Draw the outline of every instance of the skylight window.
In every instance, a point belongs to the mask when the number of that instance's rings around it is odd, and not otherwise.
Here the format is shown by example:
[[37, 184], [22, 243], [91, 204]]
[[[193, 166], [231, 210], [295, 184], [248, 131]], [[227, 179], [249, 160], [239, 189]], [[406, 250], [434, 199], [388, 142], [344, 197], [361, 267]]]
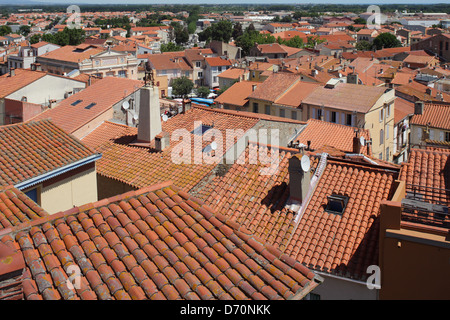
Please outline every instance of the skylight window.
[[96, 103], [90, 103], [89, 105], [85, 107], [85, 109], [89, 109], [96, 105]]
[[347, 196], [334, 194], [327, 197], [328, 201], [325, 211], [336, 214], [342, 215], [345, 210], [349, 198]]
[[77, 100], [74, 102], [70, 104], [73, 106], [75, 106], [82, 102], [82, 100]]
[[207, 131], [213, 127], [205, 125], [201, 124], [203, 125], [199, 126], [192, 131], [191, 133], [197, 135], [201, 136]]

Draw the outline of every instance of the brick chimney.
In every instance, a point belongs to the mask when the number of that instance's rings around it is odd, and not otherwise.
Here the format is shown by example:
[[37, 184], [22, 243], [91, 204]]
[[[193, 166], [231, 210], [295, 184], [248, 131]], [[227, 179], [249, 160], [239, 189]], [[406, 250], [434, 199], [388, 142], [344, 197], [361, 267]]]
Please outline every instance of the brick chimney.
[[25, 263], [22, 255], [20, 251], [16, 253], [4, 243], [0, 242], [0, 300], [19, 300], [23, 299], [23, 272], [25, 267]]
[[150, 143], [162, 130], [161, 121], [160, 109], [159, 96], [159, 92], [158, 87], [154, 86], [145, 86], [140, 89], [140, 98], [139, 119], [137, 140], [140, 142]]
[[289, 179], [290, 197], [295, 200], [301, 202], [305, 199], [309, 189], [311, 178], [311, 174], [309, 170], [305, 172], [302, 167], [301, 162], [302, 157], [304, 152], [300, 152], [302, 153], [294, 154], [289, 160], [289, 165], [288, 169], [289, 173]]
[[361, 152], [361, 145], [360, 141], [359, 132], [356, 128], [355, 130], [355, 136], [353, 138], [353, 146], [352, 150], [354, 154], [360, 154]]

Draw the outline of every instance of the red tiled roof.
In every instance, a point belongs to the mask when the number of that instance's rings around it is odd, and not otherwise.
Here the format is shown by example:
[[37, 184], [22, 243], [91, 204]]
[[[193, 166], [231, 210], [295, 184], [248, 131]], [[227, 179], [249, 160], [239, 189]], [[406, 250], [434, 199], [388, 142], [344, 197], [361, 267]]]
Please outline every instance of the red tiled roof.
[[257, 86], [261, 83], [250, 81], [242, 81], [235, 83], [229, 88], [215, 99], [215, 102], [222, 104], [227, 104], [239, 106], [244, 106], [248, 101], [248, 97], [253, 91], [253, 86]]
[[[112, 123], [107, 123], [94, 130], [85, 138], [95, 150], [102, 153], [102, 158], [97, 161], [97, 173], [103, 176], [120, 181], [137, 188], [143, 187], [169, 180], [173, 181], [179, 187], [189, 190], [202, 180], [217, 164], [203, 162], [199, 164], [194, 164], [194, 151], [191, 155], [190, 163], [177, 163], [172, 160], [172, 151], [178, 143], [171, 141], [170, 146], [160, 152], [149, 152], [148, 148], [142, 148], [126, 145], [135, 140], [136, 136], [131, 135], [133, 131], [137, 136], [137, 129], [123, 130], [119, 129], [119, 134], [115, 137], [106, 126], [111, 127]], [[193, 107], [185, 113], [177, 115], [162, 123], [162, 131], [171, 135], [176, 129], [185, 129], [191, 133], [194, 129], [195, 122], [200, 122], [204, 125], [214, 125], [214, 129], [221, 131], [223, 137], [226, 137], [226, 129], [241, 129], [245, 132], [251, 128], [258, 122], [259, 118], [246, 115], [208, 108]], [[211, 142], [206, 139], [200, 143], [194, 143], [200, 137], [190, 133], [192, 150], [202, 151], [197, 149], [206, 147]], [[224, 141], [224, 154], [231, 146]], [[94, 146], [95, 142], [103, 143], [106, 139], [106, 143]], [[154, 140], [149, 144], [154, 147]], [[95, 134], [95, 138], [90, 137]]]
[[256, 87], [255, 91], [249, 96], [249, 98], [265, 100], [274, 102], [277, 99], [300, 80], [300, 76], [296, 74], [292, 74], [283, 72], [277, 72], [279, 73], [274, 73], [270, 76], [262, 83]]
[[244, 69], [238, 68], [230, 68], [218, 75], [219, 78], [236, 79], [238, 79], [247, 72], [249, 72]]
[[210, 65], [211, 66], [227, 66], [231, 65], [231, 63], [230, 61], [226, 59], [222, 59], [221, 57], [206, 57], [205, 59], [206, 63]]
[[[68, 133], [72, 133], [81, 127], [111, 108], [115, 104], [137, 90], [143, 85], [142, 81], [128, 79], [115, 77], [107, 77], [97, 81], [85, 89], [69, 97], [61, 102], [55, 107], [44, 112], [33, 118], [33, 120], [46, 119], [50, 119]], [[97, 104], [87, 110], [85, 107], [92, 103]], [[80, 99], [80, 103], [73, 105], [72, 104]]]
[[72, 136], [66, 133], [51, 122], [47, 120], [31, 121], [24, 123], [2, 126], [0, 126], [0, 185], [5, 185], [16, 184], [54, 170], [83, 159], [93, 154], [93, 152]]
[[38, 71], [33, 71], [26, 69], [14, 69], [15, 75], [10, 77], [9, 73], [4, 75], [0, 77], [0, 98], [3, 98], [22, 88], [43, 77], [48, 73], [44, 72]]
[[[272, 246], [263, 242], [238, 225], [175, 186], [166, 183], [135, 191], [79, 207], [4, 230], [2, 241], [15, 251], [22, 254], [26, 264], [23, 283], [24, 296], [26, 300], [105, 300], [182, 299], [191, 300], [230, 299], [242, 300], [251, 299], [301, 299], [323, 280], [296, 261]], [[67, 285], [70, 274], [69, 267], [78, 267], [81, 272], [80, 288], [71, 288]]]
[[440, 103], [426, 103], [424, 106], [424, 111], [422, 115], [414, 114], [411, 120], [411, 124], [425, 126], [429, 125], [431, 127], [438, 128], [446, 130], [450, 130], [450, 104]]
[[[367, 277], [366, 270], [368, 266], [378, 262], [378, 218], [381, 201], [392, 196], [394, 181], [398, 175], [381, 167], [369, 166], [362, 163], [329, 159], [304, 211], [298, 222], [294, 221], [299, 213], [289, 203], [289, 181], [288, 162], [290, 157], [299, 153], [294, 149], [280, 149], [277, 171], [271, 175], [261, 175], [261, 169], [266, 168], [268, 164], [263, 164], [261, 158], [259, 164], [249, 164], [248, 155], [253, 149], [261, 157], [259, 148], [251, 143], [243, 157], [247, 157], [247, 161], [236, 162], [223, 177], [216, 177], [209, 186], [203, 189], [200, 196], [206, 204], [224, 213], [233, 221], [250, 230], [264, 242], [278, 246], [282, 251], [311, 269], [361, 280]], [[350, 197], [343, 215], [333, 214], [323, 210], [328, 198], [331, 194], [341, 194]], [[312, 156], [312, 170], [316, 170], [319, 160]]]
[[[323, 146], [330, 146], [338, 149], [342, 151], [352, 153], [353, 151], [353, 139], [355, 135], [354, 130], [357, 128], [315, 119], [309, 119], [306, 126], [294, 140], [307, 145], [307, 141], [311, 141], [311, 149], [318, 149]], [[360, 135], [369, 141], [370, 137], [369, 131], [365, 129], [359, 129]], [[368, 154], [367, 150], [367, 146], [361, 147], [361, 153]]]
[[48, 216], [49, 214], [19, 190], [11, 186], [3, 187], [5, 186], [0, 186], [0, 230], [33, 220], [36, 220], [42, 217]]
[[397, 97], [395, 101], [394, 108], [395, 108], [394, 115], [394, 123], [396, 124], [405, 118], [405, 117], [414, 113], [414, 103], [411, 102], [406, 100], [399, 97]]
[[39, 57], [42, 58], [72, 62], [80, 62], [86, 59], [90, 58], [90, 56], [97, 54], [101, 52], [105, 51], [105, 49], [94, 47], [89, 48], [89, 43], [84, 45], [76, 46], [71, 46], [67, 45], [52, 51], [44, 54]]
[[425, 192], [422, 190], [417, 190], [425, 194], [425, 200], [440, 200], [447, 199], [447, 202], [450, 206], [450, 195], [444, 191], [449, 188], [448, 185], [448, 177], [450, 177], [450, 149], [445, 149], [441, 148], [434, 150], [411, 148], [407, 163], [402, 163], [399, 179], [405, 181], [407, 191], [412, 191], [412, 185], [435, 188], [431, 193], [431, 189], [429, 189]]

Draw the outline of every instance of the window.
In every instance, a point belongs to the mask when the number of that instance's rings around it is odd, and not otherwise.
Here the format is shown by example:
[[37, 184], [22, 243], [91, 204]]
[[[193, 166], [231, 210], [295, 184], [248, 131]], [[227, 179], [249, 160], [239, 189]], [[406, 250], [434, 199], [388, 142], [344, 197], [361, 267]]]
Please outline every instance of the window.
[[213, 77], [213, 82], [217, 82], [218, 80], [217, 81], [218, 77], [216, 76]]
[[384, 131], [382, 128], [380, 131], [380, 145], [384, 143]]
[[313, 293], [309, 293], [305, 298], [305, 300], [321, 300], [321, 296], [318, 294]]
[[386, 140], [390, 139], [389, 138], [389, 127], [386, 127]]
[[258, 113], [259, 112], [259, 108], [258, 103], [253, 103], [253, 112]]
[[381, 108], [380, 111], [379, 117], [379, 121], [382, 122], [384, 118], [384, 108]]
[[382, 160], [383, 160], [383, 155], [382, 151], [379, 155], [379, 159]]
[[342, 215], [345, 210], [347, 203], [349, 198], [347, 196], [334, 194], [327, 197], [328, 198], [328, 202], [326, 207], [325, 210], [330, 213], [333, 213]]
[[390, 156], [389, 151], [389, 147], [387, 147], [386, 150], [386, 159], [384, 160], [389, 161], [389, 154]]
[[76, 100], [75, 102], [71, 103], [72, 106], [76, 106], [78, 104], [82, 102], [82, 100]]
[[332, 113], [331, 111], [331, 122], [336, 123], [337, 123], [337, 113], [333, 111]]
[[319, 119], [320, 120], [323, 114], [323, 113], [322, 109], [318, 109], [317, 112], [317, 119]]
[[200, 135], [200, 136], [204, 134], [207, 131], [212, 128], [212, 127], [205, 125], [201, 124], [203, 125], [199, 126], [192, 131], [191, 133], [193, 134]]
[[222, 67], [220, 65], [218, 68], [218, 72], [222, 72]]
[[201, 62], [199, 61], [196, 62], [196, 67], [199, 68], [201, 67]]
[[284, 109], [280, 109], [280, 111], [279, 112], [281, 113], [279, 113], [280, 117], [285, 117], [285, 110]]
[[198, 77], [201, 78], [203, 77], [203, 72], [198, 72]]
[[126, 70], [119, 70], [118, 73], [118, 77], [125, 78], [127, 77], [127, 73]]
[[446, 142], [450, 142], [450, 132], [445, 132], [445, 140]]
[[96, 103], [90, 103], [89, 105], [85, 107], [85, 109], [89, 109], [96, 105]]
[[291, 116], [292, 119], [296, 120], [297, 118], [297, 111], [292, 111]]
[[387, 109], [386, 117], [389, 118], [390, 116], [391, 106], [389, 103], [386, 109]]
[[265, 105], [265, 114], [270, 115], [271, 111], [270, 110], [270, 105]]
[[352, 116], [351, 114], [347, 114], [346, 117], [346, 125], [351, 126], [352, 124]]
[[33, 189], [26, 191], [25, 194], [26, 195], [32, 200], [36, 203], [38, 204], [38, 188], [33, 188]]

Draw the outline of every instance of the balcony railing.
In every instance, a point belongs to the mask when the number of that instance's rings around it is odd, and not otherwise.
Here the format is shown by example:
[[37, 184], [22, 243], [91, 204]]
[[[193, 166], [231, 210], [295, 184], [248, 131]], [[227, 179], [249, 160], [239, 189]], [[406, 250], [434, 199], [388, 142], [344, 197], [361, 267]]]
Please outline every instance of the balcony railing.
[[450, 228], [450, 216], [449, 212], [450, 196], [450, 189], [446, 189], [417, 185], [406, 184], [407, 191], [405, 197], [402, 201], [402, 220], [422, 224], [445, 228]]

